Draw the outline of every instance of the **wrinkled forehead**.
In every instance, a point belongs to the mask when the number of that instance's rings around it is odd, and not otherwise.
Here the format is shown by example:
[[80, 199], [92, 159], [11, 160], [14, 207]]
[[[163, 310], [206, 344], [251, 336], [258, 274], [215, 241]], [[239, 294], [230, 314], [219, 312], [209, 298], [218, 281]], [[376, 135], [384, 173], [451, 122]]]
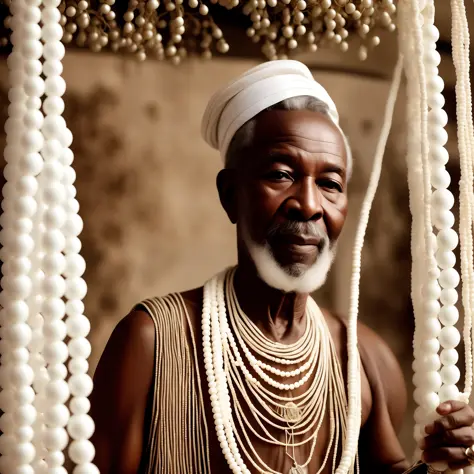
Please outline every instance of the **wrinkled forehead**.
[[326, 154], [340, 159], [345, 167], [348, 163], [344, 138], [339, 128], [324, 113], [304, 110], [287, 111], [283, 110], [271, 110], [260, 113], [255, 119], [253, 134], [250, 144], [250, 150], [260, 151], [287, 148], [309, 154]]

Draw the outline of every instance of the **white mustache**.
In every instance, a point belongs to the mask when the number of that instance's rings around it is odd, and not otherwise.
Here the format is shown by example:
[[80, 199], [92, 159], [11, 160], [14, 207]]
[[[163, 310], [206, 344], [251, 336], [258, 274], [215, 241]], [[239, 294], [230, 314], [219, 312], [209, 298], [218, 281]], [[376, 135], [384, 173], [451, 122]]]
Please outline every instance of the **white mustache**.
[[283, 223], [274, 224], [267, 230], [267, 238], [292, 235], [304, 236], [314, 238], [320, 241], [320, 251], [330, 245], [330, 241], [328, 236], [315, 222], [309, 221], [305, 222], [299, 221], [286, 221]]

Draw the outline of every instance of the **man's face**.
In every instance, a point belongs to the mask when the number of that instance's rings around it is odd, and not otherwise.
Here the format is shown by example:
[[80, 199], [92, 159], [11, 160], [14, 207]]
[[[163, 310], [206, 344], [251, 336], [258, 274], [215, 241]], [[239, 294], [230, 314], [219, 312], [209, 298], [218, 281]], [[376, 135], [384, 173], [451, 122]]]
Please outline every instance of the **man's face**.
[[288, 283], [266, 282], [286, 291], [297, 291], [301, 285], [291, 289], [291, 281], [302, 280], [307, 274], [313, 283], [303, 284], [303, 288], [312, 291], [323, 283], [331, 265], [336, 242], [342, 230], [347, 211], [346, 153], [343, 136], [325, 115], [309, 111], [286, 111], [275, 110], [262, 113], [257, 117], [253, 143], [242, 158], [237, 174], [236, 204], [238, 236], [249, 252], [262, 278], [268, 280], [279, 270]]

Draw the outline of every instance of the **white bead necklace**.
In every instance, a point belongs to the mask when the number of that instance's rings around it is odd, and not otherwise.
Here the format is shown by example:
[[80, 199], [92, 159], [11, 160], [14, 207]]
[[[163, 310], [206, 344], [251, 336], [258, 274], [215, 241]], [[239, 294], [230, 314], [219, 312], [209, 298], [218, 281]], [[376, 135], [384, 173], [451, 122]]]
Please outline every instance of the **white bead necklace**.
[[[307, 324], [303, 335], [296, 343], [289, 345], [279, 344], [266, 338], [241, 310], [237, 300], [233, 284], [234, 269], [213, 277], [204, 287], [202, 328], [204, 361], [217, 437], [226, 460], [233, 473], [250, 473], [241, 452], [258, 472], [280, 474], [265, 464], [253, 446], [249, 433], [264, 442], [286, 448], [286, 453], [294, 463], [289, 473], [304, 473], [311, 460], [316, 444], [318, 433], [326, 414], [329, 413], [330, 437], [324, 461], [318, 472], [323, 470], [333, 451], [333, 472], [336, 465], [335, 454], [341, 434], [344, 442], [346, 435], [346, 401], [344, 380], [331, 338], [323, 317], [313, 300], [308, 300]], [[294, 448], [311, 442], [310, 454], [306, 462], [300, 466], [294, 457]], [[270, 361], [290, 366], [303, 363], [304, 368], [282, 371], [262, 362], [255, 354]], [[265, 372], [269, 372], [279, 377], [298, 377], [297, 382], [285, 384], [274, 379]], [[291, 391], [308, 384], [301, 394], [292, 397]], [[285, 434], [285, 442], [281, 441], [271, 430]], [[289, 393], [284, 396], [273, 392], [267, 386]], [[247, 411], [241, 404], [241, 400], [245, 400]], [[305, 437], [295, 442], [295, 436]], [[287, 450], [293, 449], [293, 457]]]
[[[310, 336], [314, 331], [312, 318], [308, 319], [304, 334], [295, 344], [290, 345], [284, 352], [279, 350], [283, 344], [275, 343], [263, 337], [255, 324], [247, 318], [241, 309], [236, 298], [230, 297], [229, 302], [230, 306], [229, 317], [233, 331], [236, 335], [239, 343], [246, 357], [253, 366], [257, 366], [256, 370], [261, 368], [270, 372], [276, 375], [288, 377], [296, 376], [305, 371], [309, 368], [314, 357], [311, 353], [315, 351], [315, 341]], [[297, 365], [309, 358], [302, 366], [292, 371], [285, 371], [277, 369], [272, 366], [261, 361], [252, 355], [252, 351], [266, 359], [278, 364], [287, 365]], [[278, 352], [279, 355], [284, 357], [275, 357], [270, 351]], [[257, 337], [253, 335], [258, 332], [259, 333]]]
[[[322, 363], [318, 363], [314, 381], [320, 381], [319, 387], [314, 383], [309, 386], [307, 391], [298, 396], [291, 395], [283, 397], [278, 395], [267, 389], [257, 380], [247, 377], [246, 380], [251, 382], [246, 385], [257, 400], [269, 403], [277, 409], [286, 409], [288, 403], [291, 403], [295, 410], [301, 411], [300, 419], [316, 420], [320, 416], [308, 411], [315, 406], [315, 403], [306, 405], [308, 401], [316, 402], [321, 401], [321, 397], [317, 393], [317, 388], [326, 386], [327, 373], [326, 366]], [[227, 299], [230, 309], [229, 313], [231, 321], [234, 312], [240, 312], [242, 317], [246, 317], [241, 310], [233, 290], [232, 279], [233, 274], [231, 274], [226, 289]], [[239, 368], [245, 375], [250, 372], [244, 365], [237, 351], [237, 357], [233, 358], [235, 363], [230, 366], [230, 374], [235, 379], [240, 380], [240, 375]], [[319, 353], [327, 351], [327, 338], [320, 338], [320, 331], [316, 331], [316, 337], [312, 338], [312, 345], [318, 353], [315, 359], [321, 361], [322, 357], [319, 357]], [[277, 419], [281, 421], [287, 421], [286, 418], [277, 415], [274, 409], [269, 409], [263, 402], [262, 406]], [[308, 327], [314, 326], [313, 313], [308, 319]], [[232, 331], [228, 331], [229, 338], [231, 342], [231, 347], [234, 347]], [[242, 390], [242, 396], [246, 397], [245, 390]], [[267, 343], [274, 343], [265, 338]], [[259, 331], [256, 325], [254, 330]], [[266, 420], [270, 425], [273, 422]], [[306, 415], [307, 411], [309, 414], [309, 419]], [[284, 429], [281, 425], [279, 428]], [[277, 387], [283, 390], [284, 388]]]
[[[234, 333], [242, 349], [253, 370], [257, 373], [264, 382], [280, 390], [293, 390], [302, 386], [308, 381], [316, 366], [317, 360], [317, 354], [320, 347], [320, 332], [315, 329], [313, 317], [308, 318], [305, 333], [309, 335], [298, 345], [298, 341], [290, 346], [284, 359], [274, 357], [270, 354], [274, 346], [276, 350], [285, 345], [276, 343], [263, 336], [258, 328], [242, 311], [233, 290], [233, 280], [234, 272], [229, 274], [229, 279], [226, 290], [229, 307], [229, 319], [231, 323], [232, 332], [228, 330], [229, 342], [239, 366], [245, 371], [246, 378], [258, 386], [259, 382], [245, 367], [241, 357], [240, 352], [233, 335]], [[298, 364], [304, 360], [310, 359], [299, 368], [292, 371], [282, 371], [260, 361], [251, 353], [249, 347], [270, 360], [284, 360], [286, 364]], [[281, 377], [293, 377], [307, 370], [307, 372], [298, 382], [290, 384], [282, 384], [268, 376], [262, 369], [262, 365], [269, 371]], [[258, 334], [258, 339], [262, 341], [260, 346], [252, 340], [251, 334], [239, 331], [246, 320], [253, 325], [250, 332]]]
[[[254, 448], [247, 434], [246, 429], [249, 429], [257, 437], [266, 442], [286, 447], [286, 452], [295, 462], [294, 458], [288, 452], [288, 448], [302, 445], [312, 440], [311, 450], [307, 462], [300, 466], [296, 462], [291, 471], [305, 468], [309, 464], [316, 445], [317, 434], [322, 423], [324, 416], [327, 397], [327, 390], [321, 390], [322, 387], [327, 388], [327, 384], [323, 378], [316, 376], [313, 382], [317, 381], [320, 383], [315, 384], [321, 393], [315, 395], [310, 399], [317, 402], [324, 402], [317, 405], [321, 410], [311, 415], [309, 419], [305, 417], [309, 421], [313, 420], [313, 423], [308, 425], [306, 429], [295, 433], [297, 423], [294, 423], [291, 430], [291, 438], [293, 441], [295, 435], [303, 434], [309, 431], [318, 421], [318, 425], [312, 436], [299, 443], [289, 442], [285, 436], [285, 444], [278, 440], [267, 431], [256, 415], [259, 411], [254, 408], [251, 411], [254, 416], [256, 422], [262, 429], [267, 438], [259, 435], [253, 427], [253, 423], [247, 419], [244, 412], [241, 408], [230, 381], [229, 385], [234, 396], [233, 398], [240, 427], [244, 437], [252, 453], [249, 453], [240, 438], [237, 430], [236, 435], [242, 446], [243, 451], [254, 466], [258, 468], [260, 464], [265, 466], [265, 472], [277, 472], [272, 470], [263, 462]], [[232, 280], [233, 276], [233, 272], [229, 272], [226, 287], [226, 294], [230, 295], [226, 300], [236, 302], [236, 306], [238, 306]], [[269, 424], [274, 427], [277, 427], [287, 432], [288, 430], [288, 418], [282, 418], [287, 424], [286, 426], [279, 426], [271, 422]], [[271, 395], [274, 395], [265, 389], [261, 384], [257, 383], [254, 391], [260, 390], [266, 392]], [[250, 400], [245, 397], [245, 391], [243, 395], [250, 407], [254, 406]], [[333, 439], [331, 439], [326, 458], [328, 458]], [[271, 346], [274, 343], [265, 337], [267, 345]], [[295, 400], [295, 397], [290, 397], [286, 400]], [[292, 408], [297, 409], [296, 405], [293, 404]], [[288, 403], [282, 408], [287, 409]], [[229, 336], [232, 337], [232, 333], [228, 331]], [[324, 463], [320, 469], [324, 469]], [[252, 461], [256, 459], [258, 463]], [[300, 416], [300, 419], [305, 419]]]

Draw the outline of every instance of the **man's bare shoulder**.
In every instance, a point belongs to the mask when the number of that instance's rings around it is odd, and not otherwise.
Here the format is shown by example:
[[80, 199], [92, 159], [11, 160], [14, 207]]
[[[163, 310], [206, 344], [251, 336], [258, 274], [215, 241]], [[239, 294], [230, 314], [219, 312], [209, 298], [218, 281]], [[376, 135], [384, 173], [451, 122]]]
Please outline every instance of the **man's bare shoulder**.
[[153, 321], [145, 310], [138, 306], [119, 321], [112, 333], [107, 345], [105, 353], [113, 354], [113, 357], [117, 356], [122, 358], [127, 357], [135, 358], [142, 357], [154, 348], [155, 340], [155, 329]]
[[155, 329], [154, 324], [147, 312], [138, 308], [133, 310], [117, 324], [110, 337], [103, 353], [95, 374], [95, 378], [101, 380], [112, 378], [116, 374], [117, 384], [119, 380], [134, 379], [138, 377], [143, 377], [147, 378], [151, 374], [151, 370], [153, 366], [155, 342]]
[[116, 327], [115, 332], [119, 335], [141, 337], [150, 337], [154, 332], [154, 324], [147, 311], [138, 304], [130, 313], [120, 320]]

